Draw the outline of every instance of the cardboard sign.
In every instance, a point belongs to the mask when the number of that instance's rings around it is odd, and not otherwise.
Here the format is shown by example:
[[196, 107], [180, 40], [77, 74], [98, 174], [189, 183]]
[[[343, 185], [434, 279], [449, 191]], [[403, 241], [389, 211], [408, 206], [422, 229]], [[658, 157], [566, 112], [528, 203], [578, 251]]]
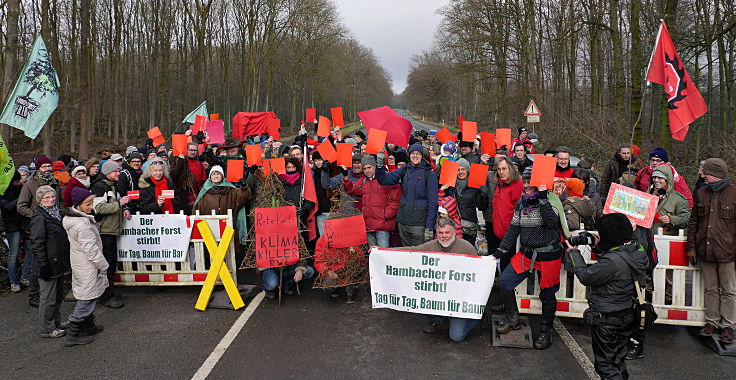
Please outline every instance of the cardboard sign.
[[295, 206], [286, 206], [284, 207], [260, 208], [255, 208], [254, 213], [256, 248], [256, 266], [259, 268], [272, 268], [285, 266], [296, 264], [299, 260], [299, 233], [297, 227], [297, 216]]
[[373, 128], [375, 129], [369, 129], [368, 133], [366, 145], [366, 153], [373, 154], [377, 154], [384, 149], [385, 142], [387, 135], [387, 131]]
[[220, 115], [219, 113], [217, 114], [209, 114], [209, 120], [211, 121], [220, 120]]
[[222, 120], [214, 120], [207, 123], [207, 133], [210, 139], [209, 144], [222, 144], [225, 142], [224, 123]]
[[344, 126], [343, 112], [342, 107], [335, 107], [331, 109], [332, 123], [333, 125], [338, 127], [343, 128]]
[[192, 126], [191, 128], [192, 130], [192, 134], [196, 135], [199, 131], [203, 131], [202, 132], [206, 131], [206, 129], [207, 117], [203, 115], [195, 115], [195, 122]]
[[319, 121], [317, 131], [317, 136], [320, 137], [326, 137], [330, 136], [331, 123], [329, 118], [323, 116], [319, 116]]
[[621, 213], [638, 225], [647, 228], [651, 228], [656, 212], [659, 199], [657, 196], [626, 187], [620, 184], [612, 183], [607, 197], [603, 211], [604, 214], [615, 213]]
[[270, 159], [267, 159], [263, 161], [263, 174], [266, 176], [270, 175], [271, 171], [270, 163]]
[[442, 164], [439, 182], [442, 185], [447, 185], [451, 187], [455, 186], [457, 178], [457, 174], [459, 165], [456, 161], [445, 160]]
[[316, 108], [307, 108], [306, 110], [306, 114], [305, 121], [308, 122], [313, 122], [317, 120], [316, 112]]
[[186, 156], [187, 152], [188, 136], [183, 134], [173, 134], [172, 137], [172, 145], [173, 151], [172, 155], [175, 156], [183, 155]]
[[557, 162], [556, 157], [553, 157], [541, 155], [535, 155], [532, 168], [532, 175], [529, 183], [533, 186], [538, 186], [543, 185], [547, 187], [547, 189], [552, 190], [554, 183], [554, 175]]
[[495, 133], [484, 132], [480, 132], [481, 140], [480, 149], [482, 154], [487, 154], [491, 156], [495, 156], [496, 151], [495, 138]]
[[279, 158], [267, 160], [269, 161], [269, 166], [272, 171], [278, 174], [286, 174], [285, 163], [285, 158], [283, 157], [279, 157]]
[[511, 150], [511, 129], [502, 128], [500, 129], [496, 129], [496, 146], [499, 148], [505, 145], [507, 150]]
[[273, 138], [274, 141], [280, 140], [280, 119], [274, 118], [273, 118], [268, 121], [267, 132], [269, 136]]
[[352, 167], [352, 154], [353, 148], [352, 144], [344, 143], [337, 143], [337, 164], [347, 167]]
[[327, 249], [331, 249], [355, 247], [367, 243], [367, 239], [365, 222], [362, 215], [355, 215], [349, 217], [329, 220], [324, 220], [324, 235], [326, 239]]
[[148, 137], [152, 139], [153, 141], [153, 145], [156, 147], [160, 145], [165, 143], [165, 139], [161, 133], [161, 132], [158, 126], [153, 127], [155, 128], [150, 129], [147, 133]]
[[180, 214], [157, 214], [155, 215], [136, 215], [129, 219], [122, 219], [121, 232], [117, 239], [117, 257], [119, 261], [140, 262], [184, 262], [188, 257], [190, 239], [192, 235], [193, 224], [188, 223], [189, 216]]
[[476, 139], [477, 133], [477, 123], [470, 121], [464, 121], [461, 128], [462, 134], [462, 141], [472, 142]]
[[[246, 159], [249, 166], [255, 165], [259, 166], [263, 166], [262, 156], [263, 152], [259, 144], [254, 144], [252, 145], [246, 145], [245, 149], [246, 153]], [[229, 162], [228, 165], [229, 167]]]
[[316, 148], [322, 157], [324, 161], [335, 162], [337, 159], [337, 153], [331, 142], [329, 140], [325, 140], [320, 144]]
[[140, 191], [138, 190], [134, 190], [136, 191], [129, 191], [128, 190], [127, 195], [131, 201], [132, 200], [140, 199]]
[[161, 192], [161, 196], [165, 199], [173, 199], [175, 196], [175, 191], [173, 190], [162, 190]]
[[456, 137], [445, 127], [436, 133], [436, 137], [438, 141], [442, 144], [443, 144], [448, 141], [455, 141]]
[[244, 160], [234, 160], [232, 159], [227, 161], [227, 171], [226, 182], [238, 182], [243, 178]]
[[489, 169], [489, 165], [471, 163], [471, 167], [468, 180], [468, 187], [479, 188], [486, 184], [487, 177]]

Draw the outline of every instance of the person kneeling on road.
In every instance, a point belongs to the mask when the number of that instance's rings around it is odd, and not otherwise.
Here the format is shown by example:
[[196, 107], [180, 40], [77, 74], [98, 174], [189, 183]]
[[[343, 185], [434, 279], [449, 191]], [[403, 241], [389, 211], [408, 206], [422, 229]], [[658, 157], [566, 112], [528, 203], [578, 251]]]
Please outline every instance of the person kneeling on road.
[[[395, 249], [434, 252], [443, 252], [465, 254], [478, 255], [475, 247], [465, 240], [456, 238], [454, 221], [448, 217], [438, 217], [436, 221], [436, 230], [437, 238], [416, 246], [400, 247]], [[427, 315], [431, 322], [423, 328], [423, 333], [434, 333], [440, 329], [449, 326], [449, 338], [457, 343], [463, 341], [480, 320], [463, 318], [449, 317], [434, 315]]]
[[293, 295], [292, 285], [293, 285], [302, 280], [311, 278], [314, 274], [314, 268], [306, 264], [306, 261], [301, 260], [296, 264], [283, 267], [283, 272], [281, 272], [281, 268], [270, 268], [263, 270], [262, 274], [263, 288], [265, 292], [265, 296], [270, 299], [275, 299], [282, 279], [280, 275], [283, 275], [283, 279], [285, 283], [283, 287], [283, 293], [286, 295]]
[[634, 281], [644, 285], [648, 263], [648, 255], [639, 244], [631, 241], [633, 230], [631, 223], [623, 214], [616, 213], [602, 216], [596, 224], [600, 235], [600, 241], [596, 243], [601, 252], [596, 263], [587, 266], [580, 252], [568, 243], [568, 258], [565, 263], [565, 269], [575, 274], [582, 284], [589, 287], [587, 299], [590, 307], [584, 314], [585, 322], [591, 325], [592, 345], [595, 363], [595, 369], [602, 379], [628, 379], [625, 357], [628, 351], [629, 339], [636, 329], [638, 321], [634, 310], [637, 294]]

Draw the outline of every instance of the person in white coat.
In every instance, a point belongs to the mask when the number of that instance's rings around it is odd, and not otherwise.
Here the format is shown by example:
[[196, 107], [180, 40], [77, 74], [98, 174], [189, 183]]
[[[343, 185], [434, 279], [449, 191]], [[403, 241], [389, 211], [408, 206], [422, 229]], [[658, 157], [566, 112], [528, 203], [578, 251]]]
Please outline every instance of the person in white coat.
[[67, 333], [66, 346], [71, 346], [90, 343], [94, 341], [93, 335], [103, 331], [103, 326], [96, 324], [95, 317], [93, 313], [96, 306], [97, 300], [108, 286], [108, 280], [106, 274], [109, 265], [103, 255], [102, 241], [93, 216], [93, 209], [94, 193], [84, 188], [74, 188], [71, 195], [73, 207], [66, 210], [63, 225], [67, 233], [70, 245], [70, 260], [72, 271], [72, 290], [77, 301], [74, 310], [69, 317], [70, 327]]

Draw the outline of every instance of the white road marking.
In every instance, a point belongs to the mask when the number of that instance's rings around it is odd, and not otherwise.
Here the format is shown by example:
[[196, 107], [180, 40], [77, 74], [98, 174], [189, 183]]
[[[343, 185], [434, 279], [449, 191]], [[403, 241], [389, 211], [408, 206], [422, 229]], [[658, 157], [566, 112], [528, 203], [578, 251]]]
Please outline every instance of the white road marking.
[[593, 364], [576, 341], [574, 339], [569, 332], [560, 321], [556, 318], [554, 322], [554, 326], [556, 331], [590, 379], [595, 380], [600, 378], [595, 371]]
[[196, 373], [193, 375], [192, 380], [204, 380], [209, 374], [234, 340], [252, 315], [263, 299], [266, 293], [261, 292], [254, 298], [243, 313], [235, 322], [211, 353]]

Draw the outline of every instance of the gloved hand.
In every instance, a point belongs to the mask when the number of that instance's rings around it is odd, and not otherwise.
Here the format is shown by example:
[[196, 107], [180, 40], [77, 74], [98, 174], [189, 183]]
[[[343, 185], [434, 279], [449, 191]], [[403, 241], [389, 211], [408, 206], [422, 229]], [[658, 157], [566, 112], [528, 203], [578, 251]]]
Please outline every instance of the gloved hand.
[[491, 255], [495, 258], [499, 260], [502, 258], [504, 253], [499, 249], [498, 249]]
[[46, 265], [44, 266], [39, 268], [39, 274], [42, 279], [47, 281], [51, 280], [52, 277], [54, 273], [53, 274], [53, 269], [50, 265]]
[[544, 190], [546, 191], [540, 191], [537, 197], [537, 198], [541, 200], [542, 199], [547, 199], [548, 197], [549, 190]]
[[696, 265], [697, 263], [697, 256], [696, 251], [692, 250], [688, 250], [690, 251], [687, 251], [687, 256], [689, 260], [692, 265]]
[[379, 168], [383, 167], [385, 159], [385, 154], [379, 152], [376, 156], [377, 167]]
[[348, 169], [346, 168], [344, 168], [340, 166], [339, 169], [340, 167], [340, 172], [342, 175], [347, 177], [349, 173]]
[[325, 173], [330, 173], [330, 163], [326, 161], [324, 161], [321, 170]]
[[239, 184], [240, 188], [243, 188], [247, 186], [246, 182], [247, 178], [245, 177], [244, 177], [239, 180]]
[[424, 237], [425, 243], [434, 239], [434, 232], [433, 230], [429, 228], [425, 228], [424, 233]]

